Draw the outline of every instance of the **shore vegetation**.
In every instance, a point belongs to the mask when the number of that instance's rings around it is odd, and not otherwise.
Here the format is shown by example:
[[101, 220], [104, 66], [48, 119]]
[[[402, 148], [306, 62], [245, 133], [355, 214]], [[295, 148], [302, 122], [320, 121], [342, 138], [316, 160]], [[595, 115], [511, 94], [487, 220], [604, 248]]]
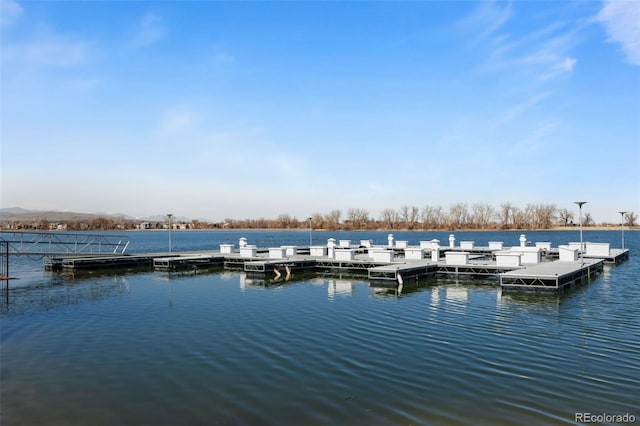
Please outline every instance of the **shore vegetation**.
[[[30, 230], [53, 231], [80, 230], [159, 230], [171, 228], [176, 230], [199, 229], [298, 229], [360, 231], [395, 230], [537, 230], [564, 229], [579, 226], [578, 214], [566, 208], [559, 209], [555, 204], [540, 204], [530, 203], [521, 208], [509, 202], [494, 206], [484, 203], [472, 203], [457, 202], [447, 208], [437, 205], [414, 206], [404, 205], [397, 208], [384, 208], [376, 218], [368, 210], [361, 208], [350, 208], [345, 211], [335, 209], [325, 213], [317, 212], [306, 218], [298, 218], [287, 213], [280, 214], [275, 219], [261, 218], [238, 219], [228, 218], [222, 221], [188, 220], [174, 218], [170, 222], [168, 217], [154, 220], [129, 219], [123, 216], [116, 216], [53, 212], [6, 215], [0, 217], [1, 230]], [[633, 228], [638, 228], [638, 215], [634, 212], [625, 212], [619, 223], [597, 222], [587, 210], [582, 216], [582, 225], [586, 228], [614, 228], [622, 226]]]

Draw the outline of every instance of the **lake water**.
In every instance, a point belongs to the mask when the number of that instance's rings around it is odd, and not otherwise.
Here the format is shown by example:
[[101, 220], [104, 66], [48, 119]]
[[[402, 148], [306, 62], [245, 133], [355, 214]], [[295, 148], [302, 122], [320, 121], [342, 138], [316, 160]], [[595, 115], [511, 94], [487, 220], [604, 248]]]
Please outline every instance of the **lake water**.
[[[366, 277], [308, 275], [272, 285], [246, 278], [242, 272], [221, 271], [191, 275], [151, 272], [68, 275], [44, 272], [41, 261], [11, 257], [11, 301], [1, 303], [1, 425], [361, 425], [574, 424], [575, 413], [632, 414], [640, 423], [640, 260], [640, 233], [626, 231], [624, 245], [632, 250], [630, 260], [609, 268], [593, 282], [561, 295], [502, 295], [497, 280], [427, 279], [401, 293], [370, 287]], [[217, 249], [219, 243], [236, 243], [241, 235], [261, 247], [289, 244], [308, 245], [310, 232], [172, 232], [173, 250]], [[167, 232], [130, 232], [130, 252], [167, 251]], [[517, 245], [520, 232], [456, 233], [457, 241], [472, 240], [483, 246], [490, 241], [504, 241], [506, 246]], [[327, 239], [373, 239], [375, 244], [386, 244], [387, 233], [312, 232], [313, 244], [325, 243]], [[580, 240], [577, 230], [553, 232], [526, 232], [529, 241], [551, 241], [554, 246]], [[584, 241], [612, 242], [612, 247], [620, 247], [620, 231], [584, 231]], [[396, 239], [412, 243], [437, 238], [447, 245], [449, 233], [395, 233]]]

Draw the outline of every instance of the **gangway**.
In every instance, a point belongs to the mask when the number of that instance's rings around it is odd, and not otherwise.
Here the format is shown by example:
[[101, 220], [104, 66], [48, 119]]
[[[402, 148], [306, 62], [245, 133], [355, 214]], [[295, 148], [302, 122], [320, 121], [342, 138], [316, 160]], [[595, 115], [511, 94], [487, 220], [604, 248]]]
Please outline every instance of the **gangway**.
[[46, 257], [68, 255], [99, 254], [110, 254], [123, 255], [129, 244], [129, 239], [125, 236], [98, 234], [57, 232], [14, 232], [0, 231], [0, 242], [6, 243], [8, 247], [7, 254], [12, 255], [22, 255]]

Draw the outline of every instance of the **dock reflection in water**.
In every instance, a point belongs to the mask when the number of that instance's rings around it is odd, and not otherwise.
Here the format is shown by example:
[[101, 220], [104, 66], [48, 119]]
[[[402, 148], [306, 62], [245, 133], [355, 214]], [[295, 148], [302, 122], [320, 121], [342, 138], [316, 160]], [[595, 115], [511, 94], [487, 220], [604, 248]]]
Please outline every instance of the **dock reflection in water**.
[[127, 276], [111, 276], [107, 279], [74, 281], [64, 277], [52, 276], [50, 280], [24, 286], [16, 285], [11, 288], [10, 303], [0, 303], [0, 312], [4, 315], [24, 314], [36, 310], [50, 310], [61, 306], [78, 304], [97, 301], [109, 298], [126, 296], [130, 291]]
[[243, 273], [228, 271], [186, 276], [152, 272], [55, 280], [41, 275], [12, 293], [12, 305], [2, 306], [1, 351], [2, 425], [37, 424], [103, 425], [120, 424], [339, 424], [343, 425], [450, 424], [573, 424], [575, 412], [634, 414], [637, 419], [640, 382], [639, 320], [637, 310], [640, 299], [640, 264], [634, 255], [629, 261], [606, 272], [594, 282], [561, 295], [503, 295], [496, 281], [439, 279], [422, 281], [387, 294], [374, 294], [367, 281], [351, 277], [308, 277], [275, 284], [254, 282]]

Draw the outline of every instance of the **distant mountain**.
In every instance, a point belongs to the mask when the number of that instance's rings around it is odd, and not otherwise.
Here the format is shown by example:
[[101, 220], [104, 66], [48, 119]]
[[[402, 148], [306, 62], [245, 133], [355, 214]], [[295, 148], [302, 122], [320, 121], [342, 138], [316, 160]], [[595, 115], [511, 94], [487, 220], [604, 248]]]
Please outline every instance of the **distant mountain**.
[[98, 217], [98, 215], [84, 213], [52, 211], [27, 211], [20, 213], [3, 213], [0, 217], [3, 221], [12, 222], [33, 222], [45, 220], [52, 222], [69, 222], [74, 221], [83, 222]]
[[[46, 220], [50, 222], [70, 222], [72, 221], [83, 222], [100, 217], [121, 218], [128, 220], [142, 222], [162, 222], [167, 221], [166, 215], [155, 215], [143, 217], [135, 217], [122, 213], [88, 213], [38, 210], [30, 210], [17, 207], [0, 209], [0, 220], [11, 222], [17, 221], [26, 222]], [[172, 222], [190, 222], [191, 219], [181, 216], [177, 217], [173, 216]]]
[[[155, 222], [162, 222], [167, 221], [167, 216], [165, 215], [151, 215], [153, 216], [138, 217], [134, 219], [140, 221]], [[172, 216], [172, 222], [176, 223], [181, 222], [191, 222], [191, 219], [186, 217], [178, 216], [179, 217], [174, 216], [173, 218]]]
[[118, 213], [120, 212], [114, 213], [105, 212], [102, 212], [98, 213], [93, 213], [97, 216], [107, 217], [122, 218], [126, 220], [137, 220], [139, 219], [135, 217], [124, 213]]
[[18, 207], [13, 207], [11, 208], [4, 208], [0, 209], [0, 216], [19, 214], [34, 213], [38, 211], [33, 210], [29, 210]]

